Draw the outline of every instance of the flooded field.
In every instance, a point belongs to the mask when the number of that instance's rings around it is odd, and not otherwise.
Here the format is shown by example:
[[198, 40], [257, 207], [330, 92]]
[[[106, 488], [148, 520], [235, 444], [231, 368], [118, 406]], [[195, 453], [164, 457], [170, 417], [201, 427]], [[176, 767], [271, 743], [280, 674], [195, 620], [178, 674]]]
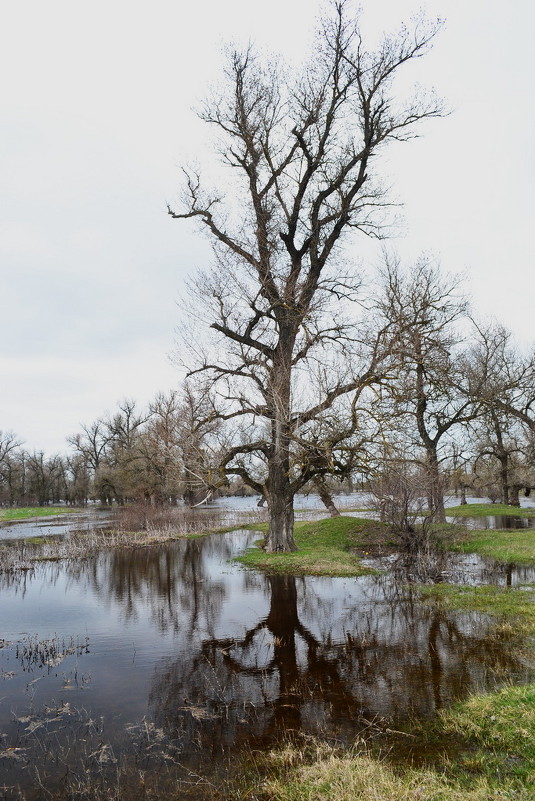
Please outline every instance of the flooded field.
[[[410, 566], [385, 562], [376, 566], [389, 572], [350, 579], [265, 575], [245, 570], [230, 560], [259, 537], [257, 532], [238, 531], [146, 548], [106, 551], [84, 560], [40, 563], [30, 570], [0, 574], [0, 788], [5, 799], [61, 797], [61, 788], [103, 782], [102, 799], [122, 768], [123, 797], [128, 797], [129, 776], [153, 776], [164, 799], [167, 783], [182, 782], [187, 797], [203, 798], [202, 783], [225, 773], [233, 757], [248, 748], [268, 748], [291, 730], [350, 742], [363, 730], [382, 732], [414, 716], [428, 718], [455, 699], [508, 682], [521, 683], [534, 680], [534, 668], [510, 645], [515, 633], [481, 612], [443, 612], [417, 601], [410, 583]], [[426, 580], [518, 586], [535, 581], [533, 568], [506, 568], [472, 556], [458, 556]]]

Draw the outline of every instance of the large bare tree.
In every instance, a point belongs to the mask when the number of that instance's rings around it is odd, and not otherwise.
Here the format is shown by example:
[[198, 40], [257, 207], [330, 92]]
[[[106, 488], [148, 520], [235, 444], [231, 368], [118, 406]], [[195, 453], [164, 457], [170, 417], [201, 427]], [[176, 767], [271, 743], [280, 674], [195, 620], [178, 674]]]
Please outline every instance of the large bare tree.
[[213, 244], [216, 263], [196, 280], [195, 292], [203, 298], [201, 314], [221, 340], [201, 356], [197, 369], [210, 373], [224, 405], [221, 418], [242, 418], [236, 441], [223, 455], [222, 470], [238, 476], [268, 499], [270, 521], [266, 550], [293, 550], [293, 498], [298, 489], [315, 476], [343, 469], [344, 456], [360, 423], [356, 408], [366, 388], [388, 376], [388, 328], [366, 336], [355, 325], [351, 304], [360, 284], [342, 258], [342, 245], [352, 231], [381, 235], [388, 199], [377, 179], [376, 156], [387, 143], [414, 138], [419, 122], [441, 114], [441, 104], [431, 95], [417, 94], [404, 101], [395, 95], [393, 82], [402, 67], [427, 53], [438, 26], [421, 21], [384, 39], [376, 50], [367, 50], [348, 1], [336, 0], [319, 28], [313, 59], [298, 75], [278, 62], [259, 59], [251, 49], [230, 54], [226, 77], [228, 88], [207, 103], [201, 117], [218, 130], [218, 148], [230, 172], [227, 195], [206, 189], [197, 171], [187, 171], [182, 209], [168, 209], [173, 218], [198, 218]]

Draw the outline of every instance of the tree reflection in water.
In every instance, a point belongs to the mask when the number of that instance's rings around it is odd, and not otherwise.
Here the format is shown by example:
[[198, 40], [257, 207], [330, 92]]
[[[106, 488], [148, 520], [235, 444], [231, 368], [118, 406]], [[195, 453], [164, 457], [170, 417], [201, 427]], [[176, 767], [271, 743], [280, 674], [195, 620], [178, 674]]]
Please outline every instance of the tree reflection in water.
[[[268, 748], [290, 731], [324, 735], [350, 742], [364, 729], [380, 733], [382, 721], [393, 728], [407, 717], [429, 716], [452, 700], [506, 681], [523, 682], [534, 676], [511, 645], [512, 632], [481, 613], [445, 612], [421, 602], [403, 572], [349, 579], [268, 576], [239, 568], [228, 560], [259, 536], [254, 532], [237, 532], [154, 547], [108, 551], [82, 561], [40, 564], [20, 575], [0, 574], [0, 598], [6, 643], [0, 650], [4, 701], [0, 706], [0, 727], [6, 747], [24, 740], [41, 774], [61, 780], [62, 763], [55, 759], [58, 750], [87, 769], [83, 737], [73, 746], [69, 726], [54, 721], [54, 748], [45, 726], [25, 735], [28, 686], [35, 688], [34, 713], [67, 696], [73, 709], [87, 709], [88, 718], [102, 721], [107, 742], [118, 756], [136, 760], [140, 751], [130, 732], [156, 732], [177, 757], [176, 769], [183, 765], [205, 776], [210, 767], [226, 764], [218, 760], [247, 745]], [[47, 641], [53, 631], [67, 642], [90, 641], [84, 656], [66, 655], [59, 668], [32, 665], [31, 676], [18, 664], [17, 637], [24, 620], [34, 642]], [[503, 585], [520, 583], [523, 573], [518, 569], [490, 574], [491, 565], [481, 563], [480, 580]], [[15, 761], [10, 767], [14, 784], [31, 779]], [[92, 678], [88, 689], [75, 681], [79, 670]], [[141, 747], [144, 760], [156, 759], [159, 751]], [[454, 570], [465, 570], [461, 559]]]
[[428, 716], [448, 702], [482, 686], [491, 686], [505, 676], [528, 680], [528, 672], [508, 647], [506, 635], [499, 636], [491, 619], [476, 613], [448, 614], [416, 602], [411, 589], [393, 582], [389, 577], [368, 577], [357, 580], [307, 579], [274, 575], [263, 578], [270, 592], [269, 613], [241, 636], [203, 637], [195, 651], [162, 660], [156, 668], [149, 704], [154, 721], [180, 742], [185, 752], [194, 750], [216, 754], [248, 744], [265, 747], [276, 742], [282, 734], [293, 731], [334, 736], [350, 740], [372, 723], [395, 723], [411, 715]]

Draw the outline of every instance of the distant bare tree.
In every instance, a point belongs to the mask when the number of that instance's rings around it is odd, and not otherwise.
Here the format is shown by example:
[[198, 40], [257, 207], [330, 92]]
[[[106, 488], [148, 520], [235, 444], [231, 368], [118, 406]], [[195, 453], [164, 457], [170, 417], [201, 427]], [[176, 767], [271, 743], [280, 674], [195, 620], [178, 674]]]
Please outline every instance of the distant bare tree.
[[523, 356], [513, 345], [511, 333], [500, 324], [476, 325], [477, 335], [470, 351], [470, 356], [466, 369], [472, 376], [472, 384], [476, 391], [481, 413], [475, 429], [476, 466], [479, 472], [486, 468], [489, 473], [488, 456], [498, 463], [497, 483], [499, 487], [499, 496], [502, 503], [519, 505], [519, 491], [526, 488], [529, 492], [535, 481], [529, 466], [533, 461], [533, 445], [535, 438], [535, 352]]
[[19, 502], [20, 496], [21, 484], [24, 484], [20, 480], [23, 470], [21, 474], [21, 452], [20, 447], [22, 442], [14, 432], [0, 430], [0, 504], [12, 505]]
[[480, 385], [480, 398], [486, 405], [515, 418], [530, 432], [535, 433], [535, 349], [523, 356], [518, 349], [514, 347], [510, 331], [499, 325], [478, 326], [478, 341], [472, 352], [473, 371], [477, 374]]
[[393, 81], [402, 67], [427, 53], [438, 26], [420, 21], [395, 36], [385, 37], [376, 51], [367, 50], [348, 1], [337, 0], [331, 4], [331, 15], [321, 23], [312, 60], [298, 76], [275, 61], [262, 62], [251, 49], [231, 54], [227, 70], [227, 90], [207, 103], [201, 117], [218, 131], [221, 157], [237, 178], [235, 199], [205, 189], [197, 172], [187, 171], [182, 210], [168, 209], [173, 219], [198, 218], [213, 244], [216, 265], [195, 281], [194, 294], [200, 299], [196, 312], [217, 335], [208, 352], [197, 351], [197, 369], [209, 376], [224, 406], [219, 419], [241, 419], [232, 446], [222, 455], [221, 468], [226, 475], [236, 475], [268, 500], [270, 522], [265, 548], [270, 551], [293, 551], [294, 493], [316, 476], [335, 471], [360, 423], [355, 408], [368, 388], [389, 376], [390, 328], [365, 332], [354, 324], [359, 282], [343, 262], [341, 246], [351, 232], [360, 231], [373, 236], [382, 235], [387, 197], [377, 180], [376, 158], [386, 143], [411, 139], [422, 120], [442, 114], [436, 98], [418, 93], [406, 102], [394, 96]]
[[383, 315], [399, 325], [398, 349], [400, 364], [400, 375], [395, 387], [397, 414], [410, 418], [409, 429], [413, 434], [409, 441], [409, 451], [414, 461], [419, 450], [424, 452], [423, 465], [427, 475], [427, 492], [429, 509], [439, 522], [445, 519], [443, 482], [440, 466], [443, 446], [459, 427], [465, 425], [475, 418], [479, 412], [479, 400], [472, 381], [477, 380], [476, 374], [467, 370], [463, 346], [463, 336], [456, 324], [463, 318], [468, 325], [466, 300], [458, 294], [458, 279], [441, 276], [439, 268], [423, 257], [409, 272], [403, 272], [395, 259], [388, 259], [384, 273]]
[[0, 465], [3, 463], [10, 453], [21, 446], [22, 442], [13, 431], [8, 431], [4, 432], [0, 429]]

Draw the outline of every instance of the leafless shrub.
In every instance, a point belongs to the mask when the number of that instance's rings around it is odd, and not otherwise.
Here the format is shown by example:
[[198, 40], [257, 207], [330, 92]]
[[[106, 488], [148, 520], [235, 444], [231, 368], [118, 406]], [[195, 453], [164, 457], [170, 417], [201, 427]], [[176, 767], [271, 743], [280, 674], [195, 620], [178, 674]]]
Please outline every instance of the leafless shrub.
[[196, 509], [188, 507], [168, 506], [155, 506], [147, 504], [128, 504], [115, 512], [112, 529], [121, 532], [155, 532], [159, 531], [174, 532], [179, 535], [201, 532], [216, 528], [221, 524], [221, 510], [213, 510], [204, 508]]
[[437, 539], [433, 513], [429, 513], [426, 493], [428, 485], [426, 475], [422, 469], [401, 460], [396, 460], [391, 462], [386, 470], [371, 483], [372, 507], [378, 514], [381, 521], [387, 523], [400, 545], [403, 552], [407, 554], [417, 554], [433, 550]]

